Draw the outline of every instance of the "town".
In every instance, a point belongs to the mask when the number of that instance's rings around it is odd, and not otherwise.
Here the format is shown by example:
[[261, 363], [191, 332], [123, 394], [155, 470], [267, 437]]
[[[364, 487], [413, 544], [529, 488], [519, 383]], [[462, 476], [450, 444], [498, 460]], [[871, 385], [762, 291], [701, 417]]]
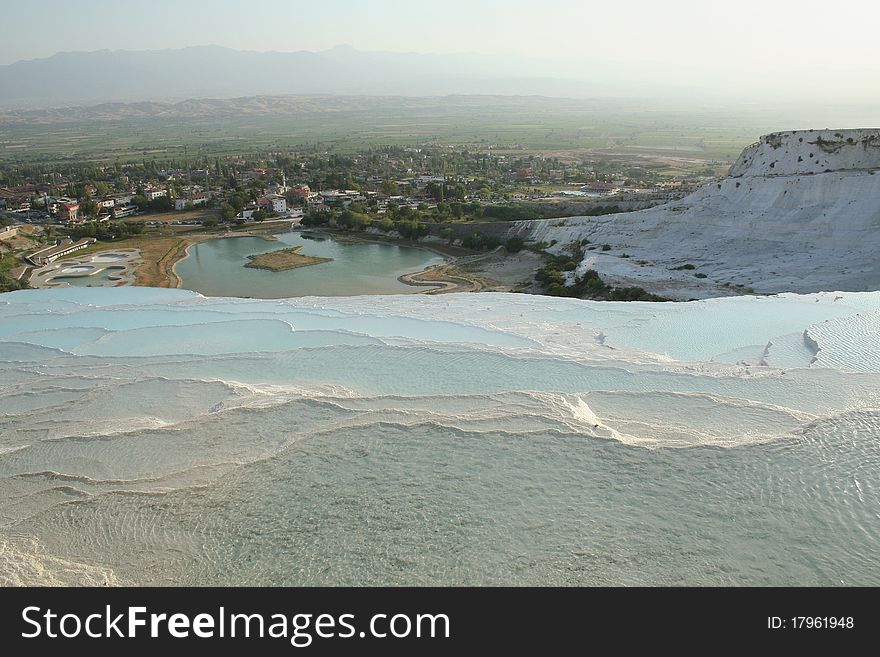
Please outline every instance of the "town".
[[[683, 196], [716, 173], [712, 167], [670, 173], [662, 163], [586, 158], [563, 158], [491, 148], [481, 152], [435, 146], [413, 147], [387, 146], [352, 154], [336, 154], [329, 149], [181, 161], [144, 160], [138, 163], [9, 164], [0, 170], [0, 219], [7, 228], [0, 238], [5, 290], [27, 286], [31, 270], [89, 245], [84, 240], [107, 241], [173, 227], [213, 231], [273, 222], [346, 231], [379, 233], [392, 239], [417, 240], [431, 234], [463, 249], [486, 250], [501, 245], [476, 227], [485, 222], [523, 220], [561, 216], [603, 214], [645, 208]], [[17, 244], [10, 239], [17, 234], [31, 239]]]

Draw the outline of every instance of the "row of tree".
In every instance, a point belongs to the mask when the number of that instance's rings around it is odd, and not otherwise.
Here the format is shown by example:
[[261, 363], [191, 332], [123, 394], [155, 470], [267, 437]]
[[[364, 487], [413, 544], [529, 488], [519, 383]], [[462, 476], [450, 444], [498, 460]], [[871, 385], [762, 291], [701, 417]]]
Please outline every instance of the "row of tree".
[[137, 222], [96, 222], [92, 221], [74, 226], [69, 229], [68, 233], [71, 238], [75, 240], [91, 237], [101, 240], [114, 240], [141, 234], [144, 229], [143, 223]]

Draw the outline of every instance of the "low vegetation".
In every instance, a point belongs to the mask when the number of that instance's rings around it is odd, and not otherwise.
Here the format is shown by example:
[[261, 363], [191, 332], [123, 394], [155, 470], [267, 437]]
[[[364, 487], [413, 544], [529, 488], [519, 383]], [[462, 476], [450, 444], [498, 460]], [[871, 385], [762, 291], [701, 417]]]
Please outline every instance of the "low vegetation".
[[139, 235], [144, 232], [144, 224], [137, 222], [129, 222], [115, 221], [113, 222], [88, 222], [70, 227], [67, 231], [70, 238], [74, 240], [91, 237], [103, 241], [109, 241], [122, 239]]
[[668, 301], [668, 299], [648, 292], [640, 287], [611, 287], [603, 281], [596, 270], [589, 270], [574, 279], [571, 284], [567, 284], [567, 278], [564, 272], [576, 271], [577, 264], [583, 257], [582, 246], [574, 244], [569, 254], [556, 255], [544, 252], [546, 265], [537, 271], [535, 279], [542, 287], [544, 293], [550, 296], [556, 296], [615, 301]]
[[19, 264], [17, 258], [12, 254], [5, 254], [0, 257], [0, 292], [5, 292], [28, 288], [27, 284], [17, 280], [11, 276], [10, 272]]
[[262, 254], [248, 256], [250, 261], [244, 266], [251, 268], [264, 269], [272, 271], [283, 271], [332, 261], [332, 258], [310, 256], [301, 254], [302, 245]]

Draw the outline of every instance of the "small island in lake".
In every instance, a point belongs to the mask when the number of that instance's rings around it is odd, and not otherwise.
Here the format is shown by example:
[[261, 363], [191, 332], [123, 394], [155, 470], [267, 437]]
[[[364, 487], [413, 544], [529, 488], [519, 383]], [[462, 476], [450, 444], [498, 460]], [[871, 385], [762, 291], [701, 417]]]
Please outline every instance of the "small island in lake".
[[319, 257], [304, 255], [298, 252], [303, 248], [300, 244], [292, 247], [261, 254], [248, 256], [250, 260], [244, 267], [272, 270], [270, 271], [281, 271], [313, 265], [334, 260], [333, 258]]

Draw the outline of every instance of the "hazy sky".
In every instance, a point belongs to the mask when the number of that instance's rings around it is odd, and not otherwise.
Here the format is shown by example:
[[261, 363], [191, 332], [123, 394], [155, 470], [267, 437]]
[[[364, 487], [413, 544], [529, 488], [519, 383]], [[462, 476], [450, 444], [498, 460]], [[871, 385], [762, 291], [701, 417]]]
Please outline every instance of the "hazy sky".
[[155, 49], [212, 44], [252, 50], [319, 50], [346, 43], [360, 49], [448, 53], [460, 51], [569, 60], [570, 70], [598, 65], [619, 66], [629, 72], [641, 69], [657, 80], [685, 75], [720, 86], [746, 85], [759, 90], [811, 88], [819, 93], [845, 93], [855, 98], [876, 99], [880, 93], [880, 2], [864, 0], [728, 0], [447, 0], [423, 3], [413, 0], [113, 0], [42, 0], [38, 3], [3, 0], [5, 28], [0, 43], [0, 64], [50, 55], [60, 50]]

